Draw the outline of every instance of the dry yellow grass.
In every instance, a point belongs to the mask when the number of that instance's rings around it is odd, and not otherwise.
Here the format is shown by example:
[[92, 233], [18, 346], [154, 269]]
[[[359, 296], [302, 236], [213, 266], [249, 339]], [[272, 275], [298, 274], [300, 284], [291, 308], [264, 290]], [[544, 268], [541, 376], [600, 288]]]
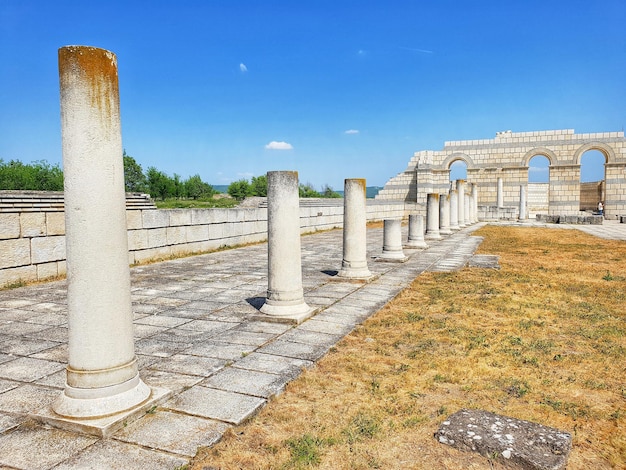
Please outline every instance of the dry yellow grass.
[[626, 468], [626, 312], [626, 242], [600, 240], [575, 230], [500, 227], [487, 226], [477, 233], [485, 237], [479, 252], [500, 255], [501, 270], [467, 269], [454, 273], [428, 273], [418, 277], [412, 286], [342, 341], [311, 370], [292, 383], [252, 421], [231, 431], [213, 449], [201, 449], [192, 464], [193, 469], [280, 469], [303, 468], [338, 469], [380, 468], [385, 469], [501, 469], [500, 463], [441, 445], [432, 436], [445, 417], [462, 408], [478, 408], [552, 426], [572, 433], [574, 444], [567, 469]]

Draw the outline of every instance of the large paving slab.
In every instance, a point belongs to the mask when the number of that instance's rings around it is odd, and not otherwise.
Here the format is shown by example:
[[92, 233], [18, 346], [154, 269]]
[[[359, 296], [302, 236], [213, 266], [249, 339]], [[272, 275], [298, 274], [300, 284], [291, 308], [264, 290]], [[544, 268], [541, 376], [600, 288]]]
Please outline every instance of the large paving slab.
[[[228, 428], [249, 419], [289, 382], [325, 354], [334, 344], [396, 296], [425, 270], [457, 270], [469, 263], [481, 239], [470, 234], [483, 224], [473, 225], [439, 241], [431, 241], [428, 250], [406, 250], [407, 263], [368, 263], [374, 277], [368, 284], [335, 279], [342, 257], [342, 233], [339, 229], [302, 237], [303, 282], [306, 302], [321, 308], [317, 315], [297, 326], [256, 320], [267, 286], [267, 244], [257, 245], [132, 268], [131, 279], [137, 355], [142, 379], [150, 386], [167, 390], [172, 397], [105, 439], [49, 427], [29, 420], [29, 415], [49, 406], [64, 386], [67, 351], [67, 309], [65, 280], [0, 291], [0, 468], [82, 469], [127, 468], [173, 469], [188, 462], [198, 446], [212, 446]], [[626, 239], [626, 224], [606, 224], [602, 226], [573, 227], [602, 237]], [[369, 261], [382, 252], [382, 229], [368, 229], [367, 240]]]

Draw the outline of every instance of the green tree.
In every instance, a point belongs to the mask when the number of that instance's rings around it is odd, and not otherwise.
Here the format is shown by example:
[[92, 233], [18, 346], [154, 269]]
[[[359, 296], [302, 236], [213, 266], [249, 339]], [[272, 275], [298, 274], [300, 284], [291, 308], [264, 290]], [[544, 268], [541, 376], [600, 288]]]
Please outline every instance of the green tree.
[[333, 190], [333, 188], [326, 184], [323, 188], [323, 189], [321, 194], [323, 198], [342, 198], [341, 194]]
[[210, 197], [217, 193], [217, 192], [209, 183], [203, 182], [200, 176], [197, 174], [190, 177], [184, 182], [185, 190], [187, 197], [195, 199], [201, 198], [205, 198]]
[[251, 192], [253, 196], [266, 197], [267, 195], [267, 179], [266, 175], [262, 175], [257, 177], [252, 177], [251, 184]]
[[228, 187], [227, 191], [230, 196], [238, 200], [243, 200], [244, 198], [252, 195], [251, 188], [250, 184], [247, 179], [242, 179], [231, 183]]
[[45, 161], [36, 161], [30, 164], [25, 164], [17, 160], [12, 160], [6, 163], [0, 158], [0, 189], [11, 190], [30, 190], [53, 191], [63, 191], [63, 173], [61, 169], [58, 165], [51, 165]]
[[147, 182], [141, 166], [134, 158], [126, 154], [124, 149], [123, 158], [125, 186], [125, 191], [130, 192], [147, 192]]
[[164, 173], [158, 170], [154, 167], [149, 167], [146, 174], [147, 178], [147, 183], [149, 192], [152, 197], [156, 198], [158, 197], [164, 200], [168, 197], [173, 197], [175, 188], [174, 180]]
[[307, 184], [300, 184], [299, 187], [299, 197], [304, 198], [318, 198], [322, 197], [320, 193], [316, 191], [310, 183], [305, 183]]

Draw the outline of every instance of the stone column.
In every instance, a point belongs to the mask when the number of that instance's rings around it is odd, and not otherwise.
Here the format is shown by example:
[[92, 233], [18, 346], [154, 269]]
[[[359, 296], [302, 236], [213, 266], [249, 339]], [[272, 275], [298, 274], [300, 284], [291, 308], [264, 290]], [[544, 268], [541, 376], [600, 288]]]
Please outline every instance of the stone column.
[[474, 223], [478, 223], [479, 219], [478, 218], [478, 184], [473, 182], [472, 187], [472, 222]]
[[527, 186], [523, 185], [520, 185], [520, 189], [519, 212], [519, 221], [524, 223], [527, 219]]
[[429, 193], [427, 196], [427, 226], [425, 234], [425, 239], [438, 240], [442, 238], [439, 229], [439, 194]]
[[407, 257], [404, 255], [402, 246], [401, 223], [401, 219], [384, 219], [383, 248], [382, 255], [377, 259], [383, 261], [391, 261], [402, 262], [407, 260]]
[[453, 232], [450, 228], [450, 194], [440, 194], [439, 201], [439, 229], [440, 235], [449, 235]]
[[467, 226], [471, 225], [471, 216], [470, 212], [471, 206], [470, 199], [471, 201], [471, 194], [464, 194], [463, 202], [464, 204], [463, 214], [464, 218], [464, 225]]
[[355, 279], [366, 279], [372, 276], [367, 265], [366, 235], [367, 231], [366, 226], [367, 221], [366, 208], [366, 179], [345, 179], [344, 184], [344, 214], [343, 237], [343, 256], [342, 267], [338, 274], [339, 277]]
[[504, 207], [503, 196], [504, 198], [503, 187], [503, 178], [498, 176], [497, 181], [497, 207], [500, 208]]
[[268, 191], [267, 195], [268, 211], [268, 288], [266, 301], [260, 310], [264, 314], [279, 319], [300, 322], [312, 315], [314, 310], [305, 303], [303, 293], [301, 255], [298, 182], [298, 173], [294, 171], [269, 171], [267, 175]]
[[422, 215], [414, 214], [410, 214], [409, 217], [408, 236], [408, 240], [406, 246], [408, 248], [427, 248], [428, 246], [424, 239], [424, 219]]
[[465, 181], [460, 179], [456, 181], [458, 197], [458, 224], [460, 228], [466, 227], [465, 216]]
[[450, 193], [450, 229], [453, 231], [457, 231], [460, 229], [459, 224], [459, 220], [458, 193], [456, 189], [451, 189], [449, 195]]
[[67, 418], [94, 418], [119, 413], [135, 407], [150, 398], [150, 389], [139, 377], [134, 347], [127, 234], [117, 67], [115, 54], [105, 50], [82, 46], [69, 46], [59, 49], [59, 66], [61, 101], [61, 121], [65, 200], [66, 250], [67, 254], [69, 355], [65, 390], [52, 406], [55, 413]]

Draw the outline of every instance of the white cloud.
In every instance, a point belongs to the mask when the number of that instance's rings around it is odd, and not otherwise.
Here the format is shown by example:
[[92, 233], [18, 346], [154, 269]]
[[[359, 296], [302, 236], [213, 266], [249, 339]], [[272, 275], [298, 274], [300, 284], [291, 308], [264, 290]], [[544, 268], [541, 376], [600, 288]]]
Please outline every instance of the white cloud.
[[247, 66], [243, 63], [240, 63], [239, 66], [240, 70], [242, 73], [246, 73], [248, 70]]
[[360, 131], [355, 129], [350, 129], [343, 132], [346, 134], [359, 134]]
[[286, 142], [282, 141], [278, 142], [279, 141], [271, 141], [271, 142], [266, 145], [265, 144], [265, 149], [270, 150], [292, 150], [293, 146], [290, 144]]

